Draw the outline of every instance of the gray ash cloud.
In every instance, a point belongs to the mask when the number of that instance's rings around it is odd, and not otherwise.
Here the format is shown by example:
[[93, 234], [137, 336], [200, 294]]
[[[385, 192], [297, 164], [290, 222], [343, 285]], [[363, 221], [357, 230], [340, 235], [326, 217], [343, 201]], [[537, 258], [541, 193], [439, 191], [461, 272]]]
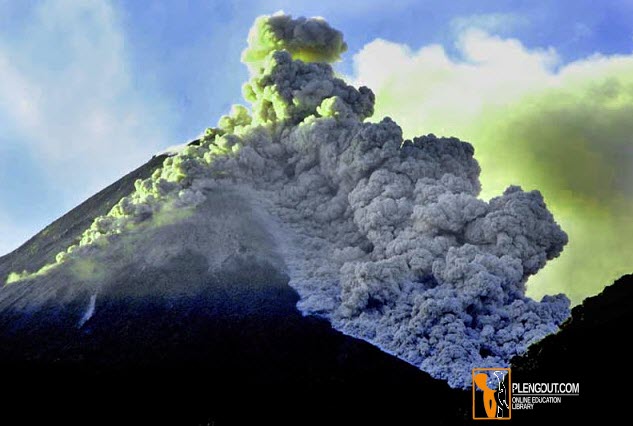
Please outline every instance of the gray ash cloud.
[[[137, 185], [137, 192], [123, 200], [115, 214], [97, 220], [87, 245], [123, 231], [129, 224], [144, 220], [163, 207], [199, 206], [204, 188], [220, 185], [237, 185], [250, 193], [254, 204], [271, 216], [271, 231], [276, 235], [292, 284], [302, 296], [298, 306], [304, 313], [326, 316], [335, 328], [375, 344], [456, 387], [470, 387], [470, 368], [503, 366], [532, 343], [553, 332], [569, 314], [569, 301], [564, 295], [546, 296], [540, 302], [525, 297], [525, 281], [561, 252], [568, 239], [552, 217], [538, 191], [527, 192], [510, 185], [503, 194], [487, 202], [479, 198], [479, 170], [472, 145], [454, 138], [438, 138], [431, 134], [404, 141], [400, 127], [388, 117], [376, 124], [363, 121], [373, 113], [374, 95], [368, 87], [354, 88], [335, 76], [329, 62], [337, 59], [346, 47], [341, 35], [324, 21], [276, 15], [258, 19], [243, 57], [251, 66], [251, 78], [243, 91], [252, 108], [235, 107], [231, 115], [221, 118], [218, 128], [209, 130], [198, 146], [191, 146], [170, 160], [151, 178]], [[80, 250], [73, 250], [61, 258], [79, 256]]]

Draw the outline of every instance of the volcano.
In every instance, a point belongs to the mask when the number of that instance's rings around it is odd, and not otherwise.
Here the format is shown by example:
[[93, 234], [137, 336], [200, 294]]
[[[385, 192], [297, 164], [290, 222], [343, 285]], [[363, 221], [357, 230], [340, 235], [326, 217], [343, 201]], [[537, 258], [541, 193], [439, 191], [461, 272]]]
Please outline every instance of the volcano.
[[[7, 279], [0, 291], [0, 363], [4, 403], [27, 424], [60, 419], [66, 423], [210, 424], [351, 422], [403, 424], [413, 419], [458, 425], [471, 419], [472, 368], [515, 368], [514, 380], [573, 380], [595, 384], [588, 376], [572, 376], [591, 353], [591, 362], [606, 361], [630, 323], [628, 286], [620, 283], [571, 313], [566, 295], [548, 295], [538, 302], [525, 295], [527, 280], [563, 251], [568, 238], [549, 211], [541, 193], [510, 185], [502, 194], [487, 201], [480, 199], [479, 166], [469, 142], [429, 134], [405, 141], [399, 126], [388, 117], [371, 123], [375, 94], [367, 87], [355, 88], [336, 76], [331, 65], [347, 48], [341, 33], [319, 18], [295, 18], [281, 14], [257, 19], [242, 57], [252, 75], [243, 90], [250, 107], [237, 106], [215, 126], [174, 154], [158, 156], [63, 216], [12, 253], [0, 259], [0, 276]], [[581, 402], [601, 397], [583, 386], [573, 415], [584, 418]], [[586, 332], [600, 342], [600, 350], [584, 351], [581, 341]], [[552, 414], [570, 416], [561, 404]], [[560, 361], [568, 365], [557, 374], [553, 366]]]
[[[74, 277], [58, 278], [46, 284], [16, 283], [2, 287], [0, 313], [0, 367], [3, 379], [2, 398], [9, 408], [4, 414], [27, 425], [54, 419], [66, 422], [88, 424], [110, 421], [141, 424], [233, 424], [248, 420], [291, 422], [292, 404], [327, 408], [310, 414], [310, 421], [331, 419], [334, 408], [345, 407], [348, 394], [379, 403], [418, 399], [408, 393], [411, 388], [430, 389], [436, 402], [451, 401], [459, 396], [444, 383], [367, 343], [333, 330], [326, 320], [303, 315], [295, 308], [300, 296], [289, 285], [269, 235], [252, 214], [245, 199], [231, 191], [210, 191], [200, 212], [176, 223], [164, 225], [158, 233], [143, 231], [141, 239], [118, 241], [116, 251], [130, 261], [111, 269], [99, 278], [98, 289], [77, 283]], [[150, 175], [165, 159], [158, 156], [60, 218], [15, 251], [0, 259], [0, 268], [4, 272], [26, 265], [43, 265], [52, 260], [61, 247], [79, 238], [90, 220], [109, 210], [125, 193], [133, 190], [136, 178]], [[160, 268], [140, 263], [128, 252], [150, 254], [157, 245], [170, 259]], [[377, 418], [375, 411], [342, 410], [350, 418]], [[197, 250], [212, 251], [221, 262], [213, 266]], [[390, 418], [388, 403], [378, 412]], [[230, 248], [221, 242], [228, 237], [236, 244]], [[466, 414], [458, 411], [448, 415], [455, 420]], [[87, 417], [89, 412], [99, 413], [97, 420]], [[188, 240], [194, 232], [196, 242]]]

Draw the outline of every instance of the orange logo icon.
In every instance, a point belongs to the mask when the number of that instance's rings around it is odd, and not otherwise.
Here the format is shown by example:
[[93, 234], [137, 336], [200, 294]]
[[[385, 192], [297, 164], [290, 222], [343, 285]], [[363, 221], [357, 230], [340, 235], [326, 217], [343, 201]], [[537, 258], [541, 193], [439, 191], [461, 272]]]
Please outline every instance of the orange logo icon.
[[473, 419], [478, 420], [509, 420], [511, 417], [511, 398], [510, 393], [511, 385], [509, 368], [476, 368], [472, 370], [473, 392]]

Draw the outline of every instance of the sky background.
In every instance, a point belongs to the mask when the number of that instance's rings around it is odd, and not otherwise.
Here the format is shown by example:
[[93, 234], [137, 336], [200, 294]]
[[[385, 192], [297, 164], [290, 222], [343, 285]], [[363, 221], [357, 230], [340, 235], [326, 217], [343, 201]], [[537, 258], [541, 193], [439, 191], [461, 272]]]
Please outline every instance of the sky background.
[[[545, 187], [543, 193], [557, 215], [565, 229], [581, 236], [593, 233], [589, 224], [600, 223], [600, 235], [622, 234], [631, 230], [627, 212], [613, 222], [612, 217], [632, 206], [630, 163], [633, 153], [628, 124], [633, 100], [633, 82], [624, 75], [630, 70], [633, 47], [633, 1], [420, 1], [239, 1], [0, 0], [0, 255], [9, 252], [84, 199], [148, 160], [153, 153], [195, 137], [241, 100], [241, 85], [249, 76], [239, 57], [254, 17], [282, 10], [293, 15], [322, 16], [343, 32], [350, 49], [336, 70], [351, 80], [368, 84], [378, 95], [377, 116], [392, 115], [409, 136], [430, 132], [457, 136], [473, 142], [482, 162], [484, 194], [488, 198], [512, 183]], [[605, 237], [608, 241], [587, 240], [570, 252], [618, 250], [621, 259], [632, 249], [616, 237]], [[542, 126], [543, 118], [533, 111], [545, 111], [567, 125], [562, 131]], [[516, 151], [503, 153], [495, 141], [501, 136], [507, 140], [517, 137]], [[558, 151], [550, 149], [561, 140], [590, 140], [583, 149], [561, 144]], [[623, 259], [617, 265], [593, 264], [617, 274], [626, 266]], [[586, 133], [602, 127], [610, 134], [604, 137]], [[587, 259], [586, 255], [567, 259], [568, 266]], [[497, 167], [491, 152], [505, 155]], [[570, 211], [591, 211], [578, 219]], [[598, 170], [585, 181], [584, 170]], [[593, 109], [577, 110], [586, 101]], [[526, 112], [525, 104], [540, 106]], [[610, 161], [618, 162], [612, 174]]]

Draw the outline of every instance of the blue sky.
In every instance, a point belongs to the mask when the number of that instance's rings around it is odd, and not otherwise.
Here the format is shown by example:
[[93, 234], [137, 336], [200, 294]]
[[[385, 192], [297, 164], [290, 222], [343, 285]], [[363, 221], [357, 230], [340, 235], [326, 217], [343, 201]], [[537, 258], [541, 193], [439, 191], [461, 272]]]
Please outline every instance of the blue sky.
[[377, 37], [408, 46], [413, 50], [431, 44], [441, 44], [449, 55], [460, 55], [455, 39], [465, 28], [475, 26], [502, 37], [519, 39], [527, 49], [554, 47], [562, 65], [595, 54], [630, 54], [633, 49], [633, 1], [422, 1], [418, 0], [390, 1], [180, 1], [64, 0], [37, 1], [0, 0], [0, 254], [10, 251], [79, 202], [137, 166], [159, 150], [194, 137], [241, 99], [241, 85], [248, 73], [239, 60], [249, 28], [256, 16], [281, 10], [294, 15], [323, 16], [344, 33], [350, 50], [338, 69], [349, 76], [354, 73], [352, 56]]

